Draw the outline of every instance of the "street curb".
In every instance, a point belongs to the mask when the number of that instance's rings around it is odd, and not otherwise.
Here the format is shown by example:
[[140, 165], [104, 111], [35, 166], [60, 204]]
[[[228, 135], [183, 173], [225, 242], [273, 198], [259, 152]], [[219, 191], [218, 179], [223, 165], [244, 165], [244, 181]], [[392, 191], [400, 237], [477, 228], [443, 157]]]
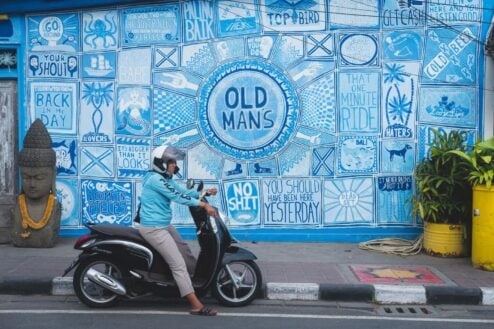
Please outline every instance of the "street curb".
[[42, 295], [50, 294], [52, 286], [52, 279], [50, 278], [41, 279], [17, 278], [4, 278], [0, 280], [0, 294], [27, 295], [41, 294]]
[[[391, 285], [375, 284], [328, 284], [306, 283], [285, 283], [267, 282], [263, 288], [261, 296], [270, 300], [299, 300], [314, 301], [319, 300], [341, 302], [362, 302], [382, 304], [429, 304], [433, 305], [442, 304], [475, 305], [494, 305], [494, 287], [467, 288], [454, 286]], [[65, 296], [75, 295], [72, 283], [73, 277], [56, 277], [52, 279], [29, 279], [7, 278], [0, 279], [0, 294], [27, 295], [40, 294], [44, 295]]]
[[373, 302], [374, 298], [375, 290], [374, 286], [369, 284], [320, 284], [319, 299], [329, 301], [359, 302]]
[[73, 287], [73, 278], [71, 277], [55, 277], [52, 282], [51, 293], [52, 295], [61, 296], [66, 296], [75, 295], [75, 293]]
[[477, 305], [482, 303], [482, 290], [479, 288], [464, 288], [460, 287], [440, 286], [429, 286], [426, 290], [428, 304], [457, 304], [456, 300], [461, 299], [462, 303], [461, 304]]
[[494, 305], [494, 288], [486, 287], [480, 287], [480, 289], [482, 293], [482, 305]]
[[266, 283], [265, 292], [264, 296], [268, 299], [277, 300], [319, 300], [319, 284], [311, 283], [271, 283]]
[[375, 291], [374, 301], [379, 304], [427, 304], [426, 291], [424, 286], [417, 285], [413, 286], [397, 285], [374, 285]]

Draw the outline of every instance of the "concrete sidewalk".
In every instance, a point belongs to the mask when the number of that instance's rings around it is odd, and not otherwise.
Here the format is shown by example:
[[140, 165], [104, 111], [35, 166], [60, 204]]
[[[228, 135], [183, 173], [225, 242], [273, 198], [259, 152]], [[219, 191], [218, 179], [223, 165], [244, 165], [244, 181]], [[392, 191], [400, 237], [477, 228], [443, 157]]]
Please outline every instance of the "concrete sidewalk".
[[[472, 268], [470, 258], [443, 258], [433, 257], [422, 254], [405, 257], [361, 250], [356, 243], [322, 243], [242, 242], [241, 246], [252, 251], [258, 258], [257, 262], [263, 274], [264, 289], [263, 294], [266, 299], [291, 300], [296, 299], [305, 300], [358, 301], [363, 302], [413, 304], [457, 304], [494, 305], [494, 273]], [[61, 238], [55, 248], [47, 249], [16, 248], [11, 245], [0, 245], [0, 294], [43, 294], [66, 295], [73, 294], [71, 277], [61, 278], [63, 271], [80, 252], [73, 249], [74, 238]], [[195, 241], [189, 241], [193, 251], [197, 252], [197, 245]]]

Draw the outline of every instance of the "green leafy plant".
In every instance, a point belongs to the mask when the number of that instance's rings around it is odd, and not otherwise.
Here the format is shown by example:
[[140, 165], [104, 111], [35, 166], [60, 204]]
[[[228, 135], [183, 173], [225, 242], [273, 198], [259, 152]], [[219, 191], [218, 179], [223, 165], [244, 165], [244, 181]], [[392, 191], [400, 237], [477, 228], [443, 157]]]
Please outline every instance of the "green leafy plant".
[[487, 188], [491, 188], [494, 180], [494, 137], [493, 137], [484, 141], [480, 141], [476, 143], [471, 151], [467, 152], [463, 150], [454, 150], [450, 151], [451, 154], [455, 154], [468, 163], [468, 180], [472, 186], [479, 185], [486, 185]]
[[412, 204], [412, 215], [418, 215], [422, 220], [433, 223], [464, 224], [469, 220], [472, 207], [471, 202], [471, 188], [467, 178], [469, 165], [451, 151], [455, 151], [466, 152], [466, 132], [454, 130], [448, 133], [432, 129], [434, 135], [429, 157], [422, 159], [417, 165], [414, 173], [416, 184], [416, 191], [410, 200]]

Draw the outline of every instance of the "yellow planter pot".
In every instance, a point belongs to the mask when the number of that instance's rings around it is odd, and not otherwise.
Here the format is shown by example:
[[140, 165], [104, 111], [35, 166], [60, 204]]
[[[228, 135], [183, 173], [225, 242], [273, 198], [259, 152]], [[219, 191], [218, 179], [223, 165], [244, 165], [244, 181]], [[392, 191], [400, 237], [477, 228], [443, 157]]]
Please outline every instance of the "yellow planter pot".
[[450, 257], [463, 257], [467, 255], [467, 250], [465, 240], [465, 226], [463, 225], [440, 224], [434, 223], [424, 222], [424, 238], [423, 247], [426, 253], [433, 256]]
[[471, 258], [473, 267], [490, 271], [494, 271], [494, 187], [488, 189], [484, 186], [473, 186], [473, 212], [472, 235], [472, 254]]

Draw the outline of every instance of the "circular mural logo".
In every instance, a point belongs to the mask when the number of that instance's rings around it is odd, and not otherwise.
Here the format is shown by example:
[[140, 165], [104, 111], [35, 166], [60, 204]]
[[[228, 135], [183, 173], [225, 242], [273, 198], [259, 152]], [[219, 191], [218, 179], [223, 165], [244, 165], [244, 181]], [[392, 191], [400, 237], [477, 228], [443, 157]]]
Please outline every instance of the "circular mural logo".
[[286, 145], [294, 131], [299, 114], [299, 107], [296, 93], [290, 82], [283, 73], [271, 65], [262, 61], [246, 60], [224, 64], [217, 68], [206, 81], [200, 95], [199, 110], [199, 122], [204, 137], [212, 147], [234, 158], [250, 159], [266, 157], [275, 153]]
[[344, 64], [351, 65], [367, 65], [372, 63], [376, 59], [378, 47], [377, 41], [369, 35], [359, 34], [346, 35], [341, 41], [340, 48], [341, 57]]

